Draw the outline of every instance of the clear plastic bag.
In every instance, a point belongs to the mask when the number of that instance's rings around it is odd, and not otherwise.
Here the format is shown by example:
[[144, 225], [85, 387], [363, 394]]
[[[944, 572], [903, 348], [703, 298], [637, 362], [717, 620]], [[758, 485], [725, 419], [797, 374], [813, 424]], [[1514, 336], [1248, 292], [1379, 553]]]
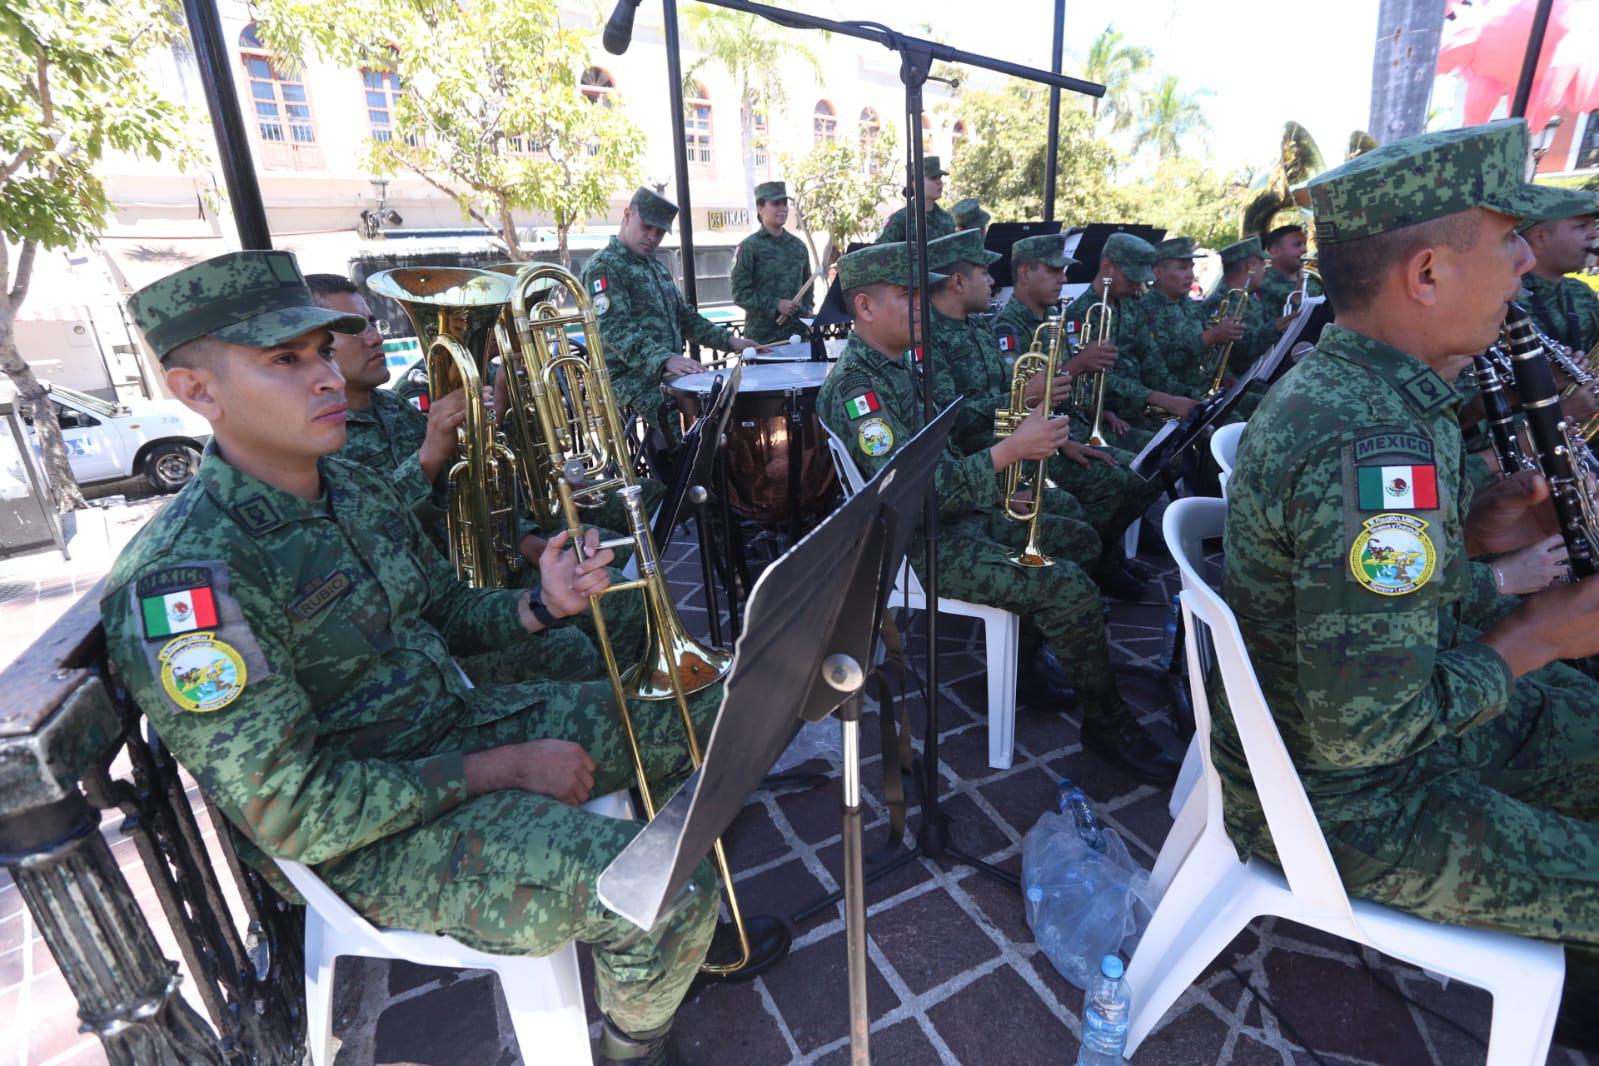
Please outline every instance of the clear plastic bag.
[[1027, 918], [1037, 943], [1064, 978], [1085, 991], [1106, 954], [1130, 954], [1152, 913], [1147, 872], [1135, 862], [1115, 829], [1096, 827], [1094, 840], [1103, 850], [1092, 847], [1071, 815], [1051, 812], [1044, 814], [1024, 838], [1022, 880]]

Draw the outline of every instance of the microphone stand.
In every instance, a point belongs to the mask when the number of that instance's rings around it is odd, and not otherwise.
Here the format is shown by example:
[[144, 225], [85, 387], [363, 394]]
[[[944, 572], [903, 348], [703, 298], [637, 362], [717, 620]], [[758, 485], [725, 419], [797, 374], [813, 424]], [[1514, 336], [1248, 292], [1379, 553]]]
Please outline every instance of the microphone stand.
[[[923, 89], [934, 60], [964, 64], [1095, 97], [1104, 96], [1102, 85], [957, 49], [930, 40], [904, 35], [875, 22], [843, 22], [744, 0], [698, 0], [703, 3], [759, 16], [787, 28], [818, 30], [877, 43], [900, 55], [909, 148], [907, 200], [908, 221], [907, 262], [911, 278], [926, 278], [927, 226], [922, 129]], [[890, 858], [869, 879], [920, 854], [942, 864], [954, 860], [1019, 889], [1019, 878], [951, 845], [948, 818], [939, 807], [939, 711], [937, 621], [939, 587], [937, 563], [938, 504], [931, 496], [926, 503], [923, 518], [926, 545], [924, 585], [927, 597], [927, 694], [921, 774], [921, 819], [917, 830], [916, 849]], [[936, 416], [932, 387], [938, 355], [926, 332], [931, 320], [930, 295], [924, 280], [916, 286], [922, 331], [911, 330], [912, 342], [922, 353], [913, 371], [919, 380], [923, 403], [923, 427]], [[675, 0], [663, 0], [668, 14], [668, 69], [677, 72]], [[677, 104], [673, 114], [679, 157], [685, 159], [679, 174], [681, 198], [687, 186], [682, 110]], [[679, 76], [673, 72], [674, 92], [680, 94]]]

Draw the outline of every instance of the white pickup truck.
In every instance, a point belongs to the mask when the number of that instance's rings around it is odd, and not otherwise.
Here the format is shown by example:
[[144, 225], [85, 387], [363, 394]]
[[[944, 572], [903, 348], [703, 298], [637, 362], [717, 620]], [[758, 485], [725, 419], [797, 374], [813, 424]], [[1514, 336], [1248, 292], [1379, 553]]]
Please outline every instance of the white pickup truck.
[[156, 492], [174, 492], [192, 478], [198, 467], [200, 451], [212, 436], [207, 421], [174, 400], [142, 401], [133, 406], [110, 402], [58, 384], [46, 386], [58, 417], [73, 474], [81, 485], [142, 475]]

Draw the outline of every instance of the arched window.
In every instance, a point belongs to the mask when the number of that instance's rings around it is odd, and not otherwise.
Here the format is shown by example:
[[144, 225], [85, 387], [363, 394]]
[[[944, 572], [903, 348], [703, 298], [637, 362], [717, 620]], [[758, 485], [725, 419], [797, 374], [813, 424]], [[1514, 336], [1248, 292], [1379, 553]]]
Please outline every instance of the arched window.
[[580, 87], [583, 94], [588, 100], [609, 107], [614, 104], [615, 83], [611, 74], [602, 68], [593, 66], [584, 71], [580, 78]]
[[859, 119], [859, 141], [862, 151], [869, 151], [879, 137], [881, 130], [881, 125], [877, 111], [870, 107], [862, 108]]
[[836, 143], [837, 135], [837, 121], [835, 109], [829, 101], [824, 99], [818, 101], [813, 111], [813, 128], [814, 142], [818, 144], [825, 142], [830, 143]]
[[688, 158], [691, 163], [699, 165], [709, 165], [712, 161], [712, 145], [711, 104], [708, 94], [702, 84], [695, 82], [685, 86], [685, 139]]
[[239, 45], [247, 79], [262, 152], [262, 165], [268, 167], [307, 169], [322, 167], [322, 159], [316, 145], [316, 133], [310, 104], [304, 83], [282, 73], [272, 61], [252, 22], [240, 34]]

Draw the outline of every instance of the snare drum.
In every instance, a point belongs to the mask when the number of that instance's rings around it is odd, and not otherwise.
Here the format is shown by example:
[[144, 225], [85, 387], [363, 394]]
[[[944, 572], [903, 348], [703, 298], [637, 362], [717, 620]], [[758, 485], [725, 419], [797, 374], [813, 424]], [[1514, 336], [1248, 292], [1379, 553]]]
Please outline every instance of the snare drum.
[[[838, 495], [839, 486], [816, 414], [818, 391], [832, 364], [805, 361], [744, 365], [741, 383], [727, 427], [725, 455], [729, 506], [736, 515], [764, 524], [783, 525], [826, 511]], [[687, 394], [685, 407], [697, 407], [709, 395], [713, 382], [726, 374], [709, 372], [676, 378], [669, 383], [672, 391]]]

